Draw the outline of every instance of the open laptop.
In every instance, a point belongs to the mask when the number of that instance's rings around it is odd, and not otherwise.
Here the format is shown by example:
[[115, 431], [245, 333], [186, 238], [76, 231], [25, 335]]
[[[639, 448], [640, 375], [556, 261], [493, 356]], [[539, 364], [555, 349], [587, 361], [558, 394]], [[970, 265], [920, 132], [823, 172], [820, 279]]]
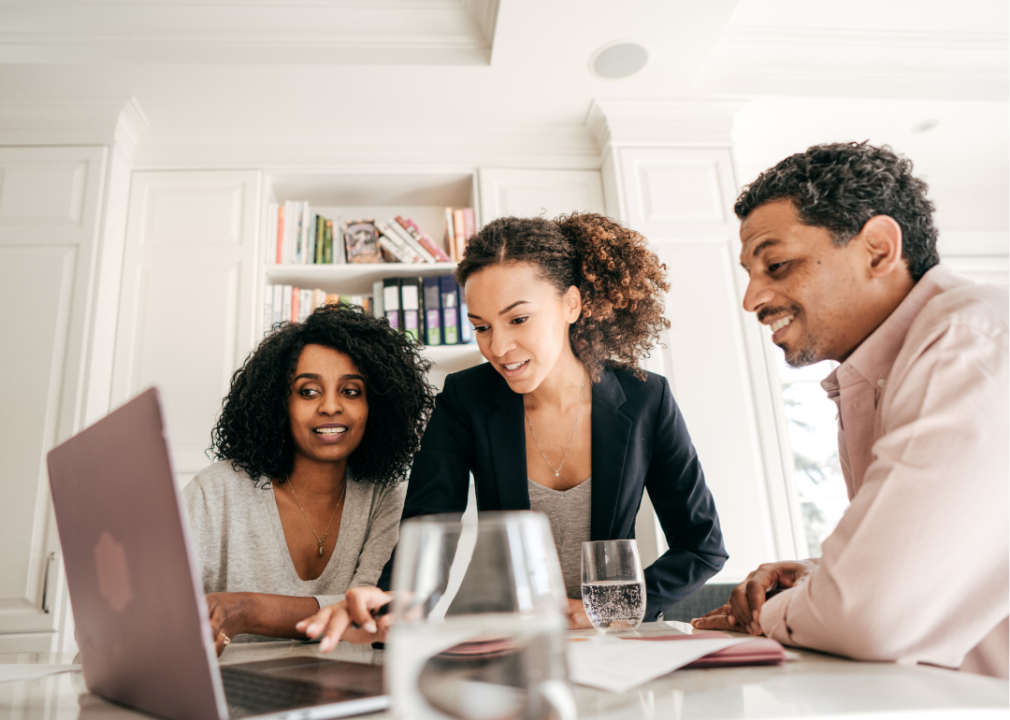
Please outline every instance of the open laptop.
[[390, 702], [382, 689], [382, 667], [292, 655], [279, 660], [218, 666], [199, 571], [192, 559], [183, 508], [174, 479], [158, 391], [153, 387], [48, 453], [48, 469], [86, 687], [97, 695], [171, 720], [223, 720], [255, 716], [308, 719], [352, 715], [385, 709]]

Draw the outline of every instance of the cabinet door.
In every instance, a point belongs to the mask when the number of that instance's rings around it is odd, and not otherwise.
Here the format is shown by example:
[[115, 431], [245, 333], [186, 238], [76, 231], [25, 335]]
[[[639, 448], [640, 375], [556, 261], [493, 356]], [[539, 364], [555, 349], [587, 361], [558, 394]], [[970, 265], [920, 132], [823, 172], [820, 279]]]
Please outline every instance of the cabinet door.
[[255, 312], [256, 242], [261, 190], [258, 171], [202, 171], [198, 172], [135, 172], [131, 192], [116, 348], [113, 405], [121, 404], [152, 384], [161, 388], [176, 474], [183, 482], [210, 462], [206, 454], [212, 429], [233, 373], [253, 346], [259, 313]]
[[481, 169], [479, 174], [481, 219], [484, 224], [495, 218], [506, 216], [528, 217], [541, 216], [549, 219], [576, 211], [605, 213], [601, 179], [599, 171], [568, 170], [487, 169]]
[[61, 595], [59, 545], [51, 503], [45, 461], [46, 452], [81, 428], [84, 360], [96, 241], [106, 150], [99, 147], [31, 148], [0, 148], [0, 319], [0, 333], [4, 350], [0, 355], [0, 450], [3, 500], [0, 505], [0, 645], [7, 648], [2, 634], [21, 633], [20, 638], [37, 637], [45, 645], [45, 635], [27, 636], [23, 633], [52, 633], [59, 622], [56, 602]]

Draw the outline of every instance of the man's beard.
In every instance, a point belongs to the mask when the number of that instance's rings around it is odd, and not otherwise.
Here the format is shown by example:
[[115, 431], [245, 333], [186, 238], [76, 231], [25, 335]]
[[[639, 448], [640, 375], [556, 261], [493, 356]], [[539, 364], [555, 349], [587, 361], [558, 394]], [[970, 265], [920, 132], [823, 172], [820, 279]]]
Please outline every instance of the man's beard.
[[815, 350], [809, 346], [803, 347], [792, 352], [787, 349], [785, 345], [778, 345], [784, 352], [785, 360], [788, 365], [794, 368], [799, 368], [815, 364], [821, 361]]

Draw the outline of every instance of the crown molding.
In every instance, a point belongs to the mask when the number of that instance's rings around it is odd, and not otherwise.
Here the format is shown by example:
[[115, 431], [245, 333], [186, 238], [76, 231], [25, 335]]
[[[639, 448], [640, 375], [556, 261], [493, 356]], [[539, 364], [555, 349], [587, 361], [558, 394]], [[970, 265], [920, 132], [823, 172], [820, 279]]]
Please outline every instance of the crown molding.
[[748, 102], [739, 100], [593, 100], [584, 124], [601, 152], [614, 145], [730, 145], [734, 117]]
[[583, 125], [536, 125], [515, 127], [451, 128], [447, 127], [396, 129], [387, 128], [319, 129], [151, 128], [145, 132], [133, 158], [135, 169], [166, 169], [224, 167], [252, 167], [269, 169], [282, 167], [385, 166], [472, 166], [585, 169], [599, 169], [600, 151]]
[[349, 2], [259, 1], [244, 3], [216, 0], [205, 2], [158, 0], [121, 0], [111, 3], [100, 0], [57, 0], [45, 3], [24, 3], [0, 34], [0, 64], [87, 64], [104, 63], [186, 65], [200, 64], [255, 65], [488, 65], [490, 59], [500, 0], [449, 0]]
[[6, 102], [0, 105], [0, 144], [11, 145], [116, 145], [130, 158], [148, 124], [143, 112], [134, 98], [103, 98], [30, 103]]

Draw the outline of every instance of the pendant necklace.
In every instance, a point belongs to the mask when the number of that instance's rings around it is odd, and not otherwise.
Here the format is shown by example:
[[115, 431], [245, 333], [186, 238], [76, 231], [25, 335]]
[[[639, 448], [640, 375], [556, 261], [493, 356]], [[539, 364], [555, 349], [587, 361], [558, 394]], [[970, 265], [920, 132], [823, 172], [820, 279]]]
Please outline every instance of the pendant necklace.
[[288, 482], [294, 498], [310, 530], [317, 541], [318, 549], [318, 556], [322, 557], [324, 553], [324, 543], [336, 512], [343, 500], [346, 489], [346, 478], [339, 498], [335, 506], [325, 530], [321, 538], [316, 533], [308, 519], [294, 489], [292, 480], [290, 478]]
[[556, 469], [552, 464], [544, 452], [537, 438], [524, 403], [524, 414], [538, 448], [541, 454], [554, 473], [555, 477], [559, 477], [562, 468], [568, 456], [573, 439], [578, 420], [581, 404], [581, 400], [585, 383], [585, 375], [584, 373], [582, 386], [581, 386], [575, 419], [567, 448], [564, 456], [560, 465]]

